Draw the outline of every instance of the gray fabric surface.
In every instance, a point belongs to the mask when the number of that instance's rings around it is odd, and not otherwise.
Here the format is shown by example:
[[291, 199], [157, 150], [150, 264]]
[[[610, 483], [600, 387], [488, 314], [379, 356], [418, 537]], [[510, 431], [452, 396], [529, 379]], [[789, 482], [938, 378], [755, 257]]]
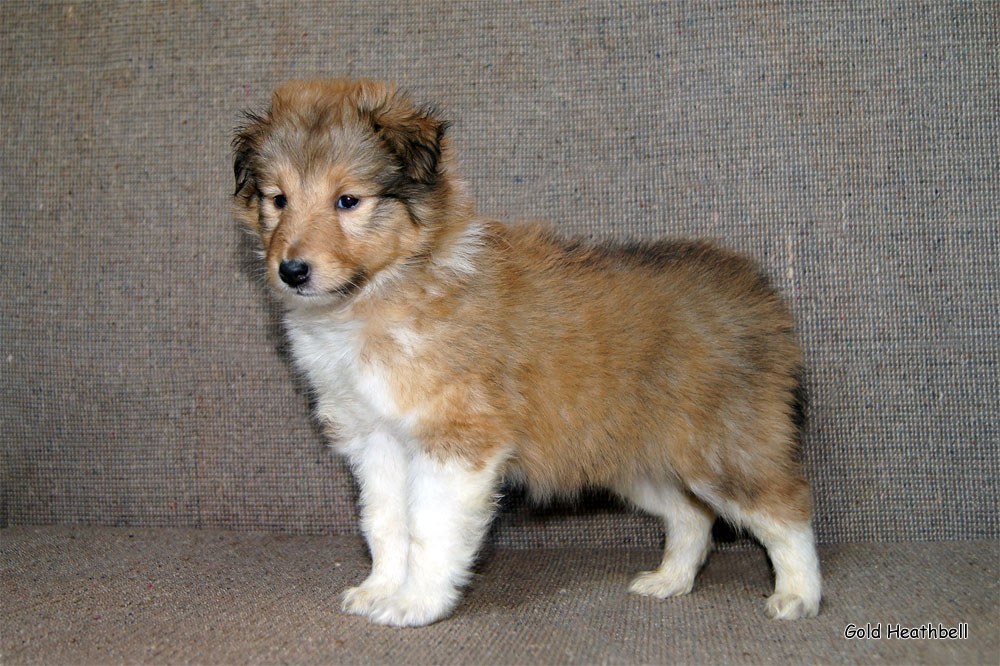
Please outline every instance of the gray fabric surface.
[[[374, 626], [338, 611], [338, 591], [364, 577], [367, 563], [362, 544], [356, 537], [304, 537], [180, 529], [12, 528], [1, 531], [0, 659], [6, 664], [42, 663], [455, 663], [904, 663], [995, 664], [1000, 644], [1000, 550], [996, 541], [827, 545], [819, 551], [828, 578], [825, 605], [819, 618], [790, 623], [767, 620], [762, 607], [771, 583], [764, 553], [759, 549], [721, 552], [710, 559], [691, 595], [663, 602], [627, 595], [625, 585], [634, 572], [658, 562], [658, 552], [639, 549], [495, 549], [486, 554], [464, 602], [453, 618], [422, 629], [401, 630]], [[969, 623], [967, 640], [847, 640], [843, 634], [848, 624], [912, 625]]]
[[[203, 527], [343, 534], [355, 532], [354, 489], [344, 465], [330, 459], [283, 356], [276, 318], [243, 267], [245, 250], [227, 212], [232, 185], [229, 137], [243, 107], [263, 105], [272, 86], [291, 76], [364, 75], [395, 78], [454, 121], [452, 137], [482, 210], [491, 216], [546, 218], [567, 233], [614, 237], [678, 234], [716, 237], [760, 260], [786, 295], [798, 320], [810, 370], [811, 412], [803, 459], [815, 489], [819, 540], [966, 539], [998, 536], [998, 215], [998, 11], [991, 2], [919, 3], [517, 3], [476, 1], [460, 3], [50, 3], [7, 1], [0, 6], [0, 193], [0, 314], [1, 524], [64, 523]], [[652, 522], [607, 507], [595, 513], [551, 512], [541, 519], [514, 501], [493, 533], [496, 545], [656, 545], [660, 537]]]

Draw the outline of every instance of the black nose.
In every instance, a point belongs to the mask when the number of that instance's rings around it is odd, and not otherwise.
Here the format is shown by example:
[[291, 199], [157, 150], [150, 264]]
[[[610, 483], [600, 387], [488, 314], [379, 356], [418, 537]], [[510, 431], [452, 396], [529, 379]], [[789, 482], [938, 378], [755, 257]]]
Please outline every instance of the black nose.
[[304, 261], [296, 259], [284, 260], [279, 264], [279, 274], [282, 281], [288, 285], [294, 287], [298, 287], [308, 281], [310, 272], [309, 264]]

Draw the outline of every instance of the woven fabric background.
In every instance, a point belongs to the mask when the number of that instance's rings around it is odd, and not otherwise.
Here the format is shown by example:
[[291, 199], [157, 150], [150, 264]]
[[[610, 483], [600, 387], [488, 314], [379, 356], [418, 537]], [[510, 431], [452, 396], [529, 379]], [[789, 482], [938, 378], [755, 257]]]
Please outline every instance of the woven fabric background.
[[[460, 3], [50, 3], [7, 1], [0, 6], [0, 270], [0, 434], [2, 445], [0, 524], [75, 523], [148, 526], [195, 526], [337, 534], [355, 531], [354, 486], [344, 464], [330, 458], [284, 356], [278, 317], [245, 269], [246, 246], [228, 213], [232, 177], [229, 138], [243, 108], [263, 106], [272, 88], [286, 78], [348, 75], [395, 79], [454, 120], [451, 136], [483, 213], [500, 218], [544, 218], [569, 234], [621, 238], [673, 234], [715, 237], [761, 261], [795, 309], [808, 361], [811, 405], [803, 455], [815, 492], [820, 541], [996, 538], [1000, 458], [998, 227], [1000, 223], [1000, 107], [998, 10], [993, 2], [735, 3], [468, 2]], [[529, 511], [515, 494], [492, 533], [499, 545], [656, 545], [655, 523], [594, 498], [587, 510]]]

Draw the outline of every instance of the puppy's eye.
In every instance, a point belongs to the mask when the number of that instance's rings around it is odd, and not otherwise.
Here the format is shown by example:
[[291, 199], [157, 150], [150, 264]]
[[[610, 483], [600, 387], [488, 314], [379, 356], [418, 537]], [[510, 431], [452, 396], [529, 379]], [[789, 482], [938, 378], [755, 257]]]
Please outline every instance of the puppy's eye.
[[286, 195], [282, 194], [277, 194], [273, 199], [274, 204], [277, 209], [284, 209], [287, 205], [287, 199]]
[[351, 209], [355, 207], [359, 204], [359, 199], [353, 196], [345, 194], [339, 197], [337, 201], [337, 207], [343, 209]]

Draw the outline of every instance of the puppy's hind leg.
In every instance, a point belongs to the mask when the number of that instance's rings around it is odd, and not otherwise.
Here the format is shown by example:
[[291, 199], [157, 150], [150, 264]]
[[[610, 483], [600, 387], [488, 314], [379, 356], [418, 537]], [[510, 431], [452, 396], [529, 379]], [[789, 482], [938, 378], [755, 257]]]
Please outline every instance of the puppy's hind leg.
[[775, 590], [766, 602], [766, 611], [771, 618], [791, 620], [816, 616], [819, 612], [821, 597], [821, 578], [813, 531], [810, 522], [808, 487], [803, 479], [793, 476], [775, 479], [764, 495], [740, 501], [724, 497], [714, 488], [705, 485], [693, 484], [692, 489], [729, 521], [747, 528], [766, 548], [775, 572]]
[[796, 619], [816, 616], [819, 611], [821, 595], [821, 578], [813, 531], [808, 521], [796, 524], [787, 525], [776, 521], [770, 516], [763, 515], [749, 523], [750, 529], [765, 545], [775, 570], [775, 591], [767, 600], [766, 608], [768, 615], [775, 619]]
[[695, 578], [711, 547], [711, 530], [715, 517], [714, 513], [697, 499], [673, 483], [665, 482], [658, 484], [643, 480], [634, 482], [619, 490], [622, 495], [640, 508], [663, 519], [666, 530], [666, 542], [663, 560], [657, 569], [640, 573], [630, 582], [629, 591], [635, 594], [663, 598], [682, 595], [691, 591]]

